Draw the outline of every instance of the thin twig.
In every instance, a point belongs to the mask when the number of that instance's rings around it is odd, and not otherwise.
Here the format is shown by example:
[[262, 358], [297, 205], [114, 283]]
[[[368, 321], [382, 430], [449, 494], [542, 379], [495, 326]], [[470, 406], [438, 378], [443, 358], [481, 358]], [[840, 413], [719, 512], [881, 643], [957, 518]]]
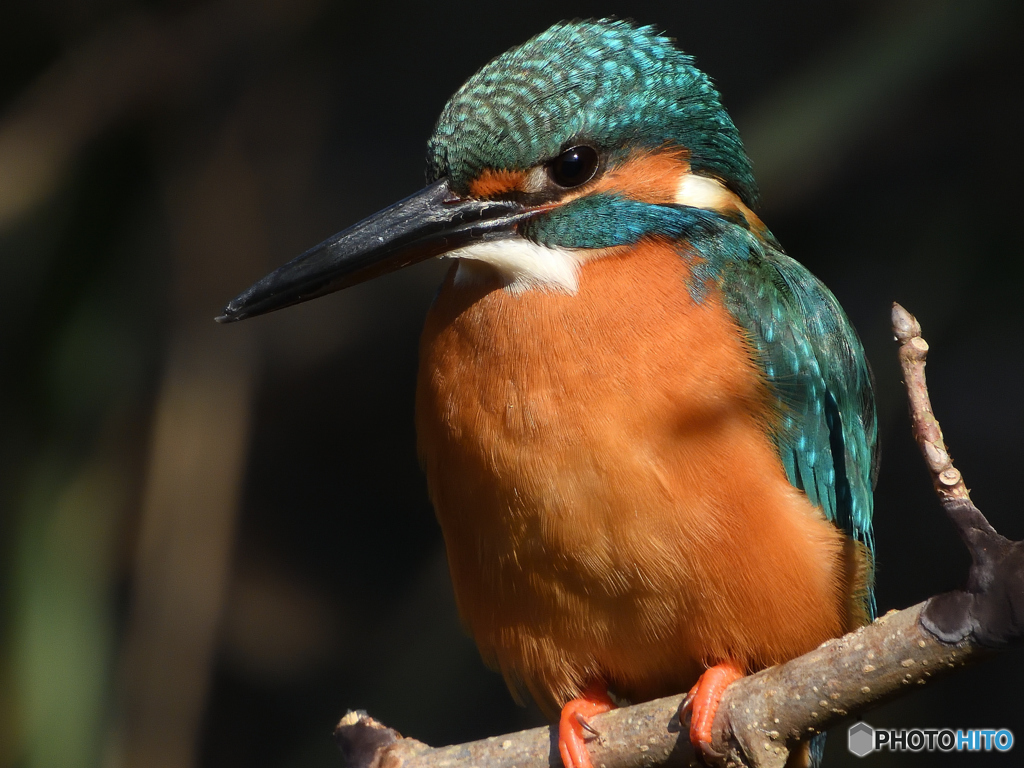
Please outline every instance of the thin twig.
[[899, 358], [907, 391], [913, 433], [930, 471], [935, 489], [942, 499], [958, 498], [969, 501], [970, 497], [960, 472], [954, 466], [945, 444], [939, 424], [933, 413], [925, 377], [925, 368], [929, 344], [921, 337], [921, 327], [916, 318], [898, 303], [894, 303], [892, 310], [892, 326], [899, 348]]

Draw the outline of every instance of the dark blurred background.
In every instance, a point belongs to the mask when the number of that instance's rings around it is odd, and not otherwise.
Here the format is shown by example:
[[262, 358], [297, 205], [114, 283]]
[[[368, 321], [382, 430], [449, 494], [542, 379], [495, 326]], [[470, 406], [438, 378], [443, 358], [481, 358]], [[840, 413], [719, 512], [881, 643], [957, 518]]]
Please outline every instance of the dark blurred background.
[[[224, 328], [211, 321], [226, 301], [272, 267], [422, 185], [424, 144], [447, 97], [483, 62], [565, 17], [621, 14], [666, 30], [715, 78], [748, 144], [763, 191], [762, 215], [787, 249], [831, 286], [858, 327], [877, 375], [883, 464], [876, 498], [879, 608], [902, 608], [962, 582], [968, 557], [938, 508], [909, 432], [887, 314], [894, 299], [918, 314], [933, 349], [929, 373], [936, 410], [976, 501], [1003, 534], [1024, 539], [1017, 479], [1024, 420], [1022, 337], [1022, 8], [1019, 0], [697, 2], [333, 3], [326, 0], [8, 1], [0, 10], [0, 768], [337, 767], [330, 729], [347, 708], [363, 708], [408, 735], [439, 745], [538, 724], [536, 711], [515, 707], [498, 676], [484, 669], [455, 615], [442, 544], [414, 453], [413, 400], [419, 326], [444, 267], [430, 263], [285, 312]], [[1009, 728], [1024, 739], [1024, 655], [1018, 650], [868, 714], [874, 725]], [[968, 765], [979, 756], [875, 756], [871, 765]], [[832, 766], [852, 765], [842, 732], [829, 742]], [[1021, 746], [989, 762], [1019, 765]]]

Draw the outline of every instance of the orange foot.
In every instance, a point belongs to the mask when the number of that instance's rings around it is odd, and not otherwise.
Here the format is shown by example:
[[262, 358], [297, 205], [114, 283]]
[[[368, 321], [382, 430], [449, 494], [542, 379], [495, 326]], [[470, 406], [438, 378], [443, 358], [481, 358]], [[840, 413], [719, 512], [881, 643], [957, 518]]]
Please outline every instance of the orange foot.
[[588, 719], [596, 715], [609, 711], [615, 707], [603, 685], [593, 684], [584, 691], [582, 696], [565, 703], [560, 716], [558, 745], [564, 768], [592, 768], [592, 763], [586, 748], [584, 730], [596, 735], [596, 731], [590, 726]]
[[745, 675], [736, 662], [727, 661], [707, 669], [689, 692], [681, 709], [681, 718], [685, 726], [688, 715], [690, 722], [690, 740], [696, 753], [706, 758], [721, 757], [711, 748], [712, 736], [712, 726], [722, 697], [727, 687], [736, 680]]

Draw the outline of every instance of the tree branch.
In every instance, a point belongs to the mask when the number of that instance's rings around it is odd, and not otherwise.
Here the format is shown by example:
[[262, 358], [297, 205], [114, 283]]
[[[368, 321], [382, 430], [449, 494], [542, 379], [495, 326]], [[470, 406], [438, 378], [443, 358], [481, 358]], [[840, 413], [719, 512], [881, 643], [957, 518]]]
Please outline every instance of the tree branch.
[[[1024, 639], [1024, 542], [1011, 542], [998, 534], [972, 503], [962, 477], [952, 463], [930, 403], [924, 375], [927, 347], [916, 319], [896, 303], [892, 318], [909, 401], [912, 426], [941, 503], [973, 556], [966, 587], [900, 611], [892, 611], [871, 624], [786, 663], [738, 680], [727, 689], [714, 723], [713, 744], [720, 765], [741, 768], [783, 768], [793, 747], [845, 719], [997, 652], [999, 648]], [[556, 727], [537, 729], [436, 749], [401, 735], [360, 712], [349, 712], [334, 732], [347, 768], [559, 768]], [[595, 765], [601, 768], [641, 768], [698, 764], [679, 719], [680, 695], [623, 708], [595, 717], [591, 723], [599, 735], [587, 743]]]

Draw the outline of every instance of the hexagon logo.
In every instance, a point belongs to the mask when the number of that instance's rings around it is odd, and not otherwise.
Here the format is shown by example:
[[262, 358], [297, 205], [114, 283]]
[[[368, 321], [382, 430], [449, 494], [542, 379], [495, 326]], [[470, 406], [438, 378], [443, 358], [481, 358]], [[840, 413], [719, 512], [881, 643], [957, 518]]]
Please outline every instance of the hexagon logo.
[[864, 722], [858, 722], [851, 726], [848, 731], [848, 750], [856, 756], [863, 757], [874, 751], [874, 730], [871, 726]]

